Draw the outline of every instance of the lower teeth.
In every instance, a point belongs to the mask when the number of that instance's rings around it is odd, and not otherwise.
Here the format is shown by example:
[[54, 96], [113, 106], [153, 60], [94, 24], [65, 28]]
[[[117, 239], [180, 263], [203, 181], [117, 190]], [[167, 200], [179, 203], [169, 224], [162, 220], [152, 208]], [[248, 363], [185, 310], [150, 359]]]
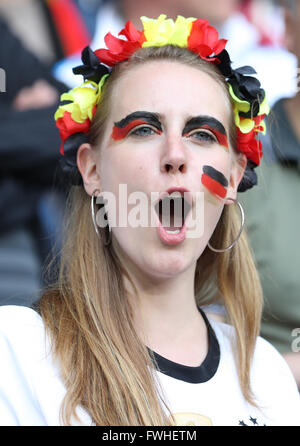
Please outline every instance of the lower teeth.
[[169, 234], [174, 234], [172, 235], [176, 234], [179, 234], [180, 233], [180, 229], [175, 229], [177, 230], [167, 230], [165, 231]]

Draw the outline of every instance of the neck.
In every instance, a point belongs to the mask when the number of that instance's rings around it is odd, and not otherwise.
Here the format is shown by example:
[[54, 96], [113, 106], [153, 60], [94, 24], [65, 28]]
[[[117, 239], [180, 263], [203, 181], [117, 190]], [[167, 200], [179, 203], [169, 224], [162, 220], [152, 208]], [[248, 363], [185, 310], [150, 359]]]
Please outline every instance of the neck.
[[169, 359], [186, 365], [197, 366], [204, 360], [208, 350], [207, 328], [195, 301], [194, 288], [195, 264], [185, 271], [170, 277], [157, 279], [143, 273], [134, 266], [130, 265], [130, 277], [133, 278], [137, 292], [135, 295], [129, 282], [125, 277], [125, 284], [127, 292], [132, 298], [132, 306], [134, 313], [134, 322], [138, 335], [145, 345], [154, 351]]

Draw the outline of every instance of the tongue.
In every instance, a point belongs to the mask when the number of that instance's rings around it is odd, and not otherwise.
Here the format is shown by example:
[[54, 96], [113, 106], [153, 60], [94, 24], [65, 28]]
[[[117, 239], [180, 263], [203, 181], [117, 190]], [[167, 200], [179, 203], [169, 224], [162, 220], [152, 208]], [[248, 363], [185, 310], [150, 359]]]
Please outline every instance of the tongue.
[[172, 201], [171, 201], [169, 209], [164, 209], [164, 208], [160, 210], [160, 220], [162, 224], [163, 227], [167, 230], [171, 231], [175, 231], [182, 228], [183, 223], [181, 214], [176, 208], [176, 213], [174, 210], [174, 205]]
[[[161, 220], [162, 226], [163, 226], [165, 230], [171, 231], [175, 231], [182, 228], [182, 226], [180, 221], [181, 219], [177, 217], [177, 218], [174, 219], [174, 215], [172, 212], [170, 215], [162, 216]], [[169, 224], [171, 226], [165, 226]]]

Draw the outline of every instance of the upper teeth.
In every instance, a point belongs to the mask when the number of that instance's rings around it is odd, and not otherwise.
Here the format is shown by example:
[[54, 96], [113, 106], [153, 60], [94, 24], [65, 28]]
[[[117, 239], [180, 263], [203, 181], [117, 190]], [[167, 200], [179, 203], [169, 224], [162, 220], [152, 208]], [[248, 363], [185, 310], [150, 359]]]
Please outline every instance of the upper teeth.
[[170, 194], [169, 195], [170, 197], [174, 197], [174, 198], [178, 197], [181, 198], [182, 196], [182, 195], [179, 191], [175, 191]]

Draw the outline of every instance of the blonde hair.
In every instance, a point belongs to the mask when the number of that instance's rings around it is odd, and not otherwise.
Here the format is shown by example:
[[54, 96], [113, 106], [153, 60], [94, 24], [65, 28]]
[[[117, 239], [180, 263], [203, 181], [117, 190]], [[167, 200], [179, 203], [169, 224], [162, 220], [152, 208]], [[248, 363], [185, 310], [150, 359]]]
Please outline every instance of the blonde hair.
[[[135, 333], [130, 297], [124, 288], [124, 277], [130, 279], [124, 267], [119, 261], [112, 244], [108, 247], [97, 236], [93, 226], [90, 211], [90, 198], [82, 187], [73, 187], [68, 202], [64, 244], [57, 283], [46, 291], [40, 300], [39, 309], [52, 343], [54, 357], [58, 360], [66, 390], [66, 394], [61, 409], [62, 423], [69, 425], [76, 416], [76, 406], [83, 406], [97, 425], [140, 425], [153, 426], [174, 424], [157, 383], [151, 354]], [[229, 253], [217, 254], [206, 248], [197, 262], [195, 278], [195, 293], [198, 306], [222, 298], [230, 319], [236, 331], [236, 341], [235, 348], [241, 389], [247, 402], [255, 402], [250, 387], [250, 365], [260, 324], [262, 299], [259, 279], [245, 235], [243, 233], [238, 243]], [[95, 146], [100, 140], [109, 111], [109, 104], [114, 85], [120, 76], [136, 64], [159, 58], [170, 59], [196, 66], [208, 73], [222, 85], [230, 101], [226, 83], [215, 67], [184, 49], [169, 46], [167, 47], [142, 49], [133, 55], [130, 61], [120, 64], [107, 80], [102, 100], [91, 127], [90, 140]], [[216, 247], [229, 246], [240, 229], [240, 221], [234, 206], [225, 206], [211, 240], [212, 245]], [[233, 115], [232, 117], [231, 143], [235, 140]], [[101, 229], [100, 236], [105, 237], [105, 232]]]

